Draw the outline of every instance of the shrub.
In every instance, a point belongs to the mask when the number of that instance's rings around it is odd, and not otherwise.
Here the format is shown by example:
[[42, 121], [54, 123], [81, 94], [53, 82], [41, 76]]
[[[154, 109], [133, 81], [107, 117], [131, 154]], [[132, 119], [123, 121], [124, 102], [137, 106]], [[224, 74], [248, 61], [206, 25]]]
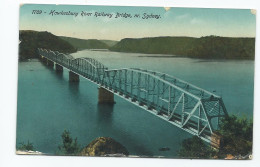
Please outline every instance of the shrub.
[[81, 150], [76, 137], [73, 141], [73, 139], [70, 135], [70, 132], [66, 130], [65, 129], [61, 136], [63, 141], [62, 143], [63, 144], [58, 147], [58, 148], [61, 153], [61, 154], [70, 155], [77, 155], [80, 151]]
[[34, 147], [32, 142], [31, 144], [28, 139], [27, 145], [26, 143], [25, 145], [24, 142], [20, 143], [19, 145], [20, 145], [17, 149], [17, 150], [26, 151], [34, 151]]

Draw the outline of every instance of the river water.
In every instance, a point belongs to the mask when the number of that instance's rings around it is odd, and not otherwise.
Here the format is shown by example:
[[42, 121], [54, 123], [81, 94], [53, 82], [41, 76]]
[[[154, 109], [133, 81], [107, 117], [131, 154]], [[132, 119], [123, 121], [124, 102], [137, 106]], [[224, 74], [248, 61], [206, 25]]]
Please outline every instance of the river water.
[[[127, 148], [131, 155], [148, 156], [177, 157], [177, 152], [183, 139], [191, 137], [191, 135], [136, 106], [115, 95], [115, 106], [97, 105], [98, 93], [97, 85], [81, 77], [79, 83], [72, 83], [68, 82], [68, 71], [66, 70], [62, 73], [58, 73], [53, 69], [46, 66], [37, 60], [33, 60], [29, 62], [19, 62], [18, 87], [17, 131], [17, 145], [22, 142], [26, 143], [29, 140], [34, 146], [37, 151], [49, 154], [54, 154], [58, 151], [58, 147], [62, 142], [61, 134], [65, 129], [70, 131], [72, 137], [77, 138], [82, 147], [86, 145], [99, 136], [111, 137], [119, 142]], [[208, 60], [173, 57], [169, 57], [159, 58], [158, 55], [131, 53], [123, 53], [103, 51], [96, 51], [84, 50], [73, 54], [74, 57], [91, 57], [96, 59], [101, 62], [110, 69], [130, 67], [135, 67], [163, 72], [172, 75], [223, 97], [223, 100], [229, 114], [235, 114], [242, 117], [253, 118], [254, 61], [244, 60], [230, 60], [226, 61], [216, 60]], [[169, 147], [170, 151], [158, 151], [163, 147]]]

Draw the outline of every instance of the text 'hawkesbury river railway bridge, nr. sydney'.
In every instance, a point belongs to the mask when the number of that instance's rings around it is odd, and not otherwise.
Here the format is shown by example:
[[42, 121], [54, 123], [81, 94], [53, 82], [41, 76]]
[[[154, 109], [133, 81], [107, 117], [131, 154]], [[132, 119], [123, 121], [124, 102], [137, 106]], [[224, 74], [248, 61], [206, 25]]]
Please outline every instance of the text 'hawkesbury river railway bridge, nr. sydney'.
[[69, 80], [72, 82], [78, 82], [80, 76], [93, 82], [99, 86], [99, 94], [98, 103], [114, 103], [114, 94], [142, 108], [160, 118], [184, 130], [193, 135], [196, 135], [205, 141], [216, 147], [220, 144], [219, 136], [214, 133], [218, 128], [220, 118], [228, 115], [224, 104], [222, 98], [210, 92], [193, 85], [189, 83], [176, 78], [167, 74], [153, 71], [136, 68], [109, 69], [93, 58], [74, 58], [70, 55], [39, 48], [38, 51], [41, 59], [50, 66], [55, 66], [57, 71], [63, 71], [63, 67], [69, 69]]

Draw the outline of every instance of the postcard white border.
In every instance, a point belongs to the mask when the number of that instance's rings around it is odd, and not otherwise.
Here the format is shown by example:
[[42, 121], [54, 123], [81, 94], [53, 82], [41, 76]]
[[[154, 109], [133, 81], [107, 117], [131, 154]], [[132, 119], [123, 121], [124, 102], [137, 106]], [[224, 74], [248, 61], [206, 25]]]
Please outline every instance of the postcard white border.
[[39, 167], [54, 166], [70, 167], [75, 166], [79, 167], [84, 166], [127, 166], [131, 167], [142, 166], [147, 166], [151, 167], [156, 166], [171, 166], [191, 167], [198, 166], [202, 167], [229, 166], [243, 167], [256, 166], [260, 165], [260, 125], [259, 121], [260, 117], [260, 102], [260, 69], [259, 46], [259, 17], [257, 17], [256, 49], [255, 68], [255, 84], [254, 117], [254, 137], [253, 160], [241, 161], [211, 160], [185, 160], [177, 159], [125, 158], [103, 158], [81, 157], [69, 157], [47, 156], [23, 156], [15, 155], [16, 125], [17, 88], [17, 79], [18, 47], [19, 3], [61, 4], [95, 5], [124, 6], [158, 6], [189, 7], [225, 8], [247, 8], [256, 9], [260, 12], [260, 0], [205, 0], [122, 0], [36, 0], [18, 0], [14, 1], [6, 0], [1, 0], [0, 7], [0, 15], [1, 19], [0, 30], [0, 46], [1, 50], [0, 71], [0, 152], [0, 166], [17, 166], [21, 167], [26, 166], [35, 166]]

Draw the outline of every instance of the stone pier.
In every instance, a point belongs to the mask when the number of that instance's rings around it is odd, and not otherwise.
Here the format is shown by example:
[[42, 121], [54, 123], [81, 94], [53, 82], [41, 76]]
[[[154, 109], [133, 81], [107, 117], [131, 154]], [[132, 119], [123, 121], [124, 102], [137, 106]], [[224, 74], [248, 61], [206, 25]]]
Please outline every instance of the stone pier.
[[42, 56], [41, 59], [43, 63], [47, 64], [47, 58], [46, 58]]
[[62, 72], [63, 71], [63, 67], [58, 64], [55, 64], [55, 68], [57, 72], [58, 71]]
[[72, 82], [79, 82], [79, 75], [71, 71], [69, 71], [69, 81]]
[[98, 103], [101, 104], [115, 104], [114, 98], [114, 94], [111, 92], [101, 87], [99, 87], [98, 90], [99, 90], [98, 95]]
[[47, 65], [51, 67], [55, 66], [54, 65], [54, 62], [50, 60], [47, 59]]

